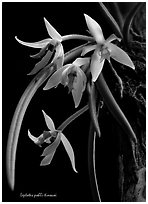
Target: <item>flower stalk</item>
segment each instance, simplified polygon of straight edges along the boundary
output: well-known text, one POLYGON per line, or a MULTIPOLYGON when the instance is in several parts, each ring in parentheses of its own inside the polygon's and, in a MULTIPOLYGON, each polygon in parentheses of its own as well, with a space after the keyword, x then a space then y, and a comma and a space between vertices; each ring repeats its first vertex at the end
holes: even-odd
MULTIPOLYGON (((93 201, 96 202, 101 202, 101 199, 98 187, 97 180, 95 164, 95 147, 96 133, 93 122, 91 120, 90 127, 88 141, 88 167, 90 183, 92 191, 93 201)), ((97 115, 99 114, 99 110, 98 108, 97 115)), ((100 135, 99 136, 100 138, 100 135)))
POLYGON ((90 108, 88 107, 90 106, 86 105, 78 111, 72 115, 61 124, 61 125, 56 129, 62 131, 74 120, 85 112, 90 108))

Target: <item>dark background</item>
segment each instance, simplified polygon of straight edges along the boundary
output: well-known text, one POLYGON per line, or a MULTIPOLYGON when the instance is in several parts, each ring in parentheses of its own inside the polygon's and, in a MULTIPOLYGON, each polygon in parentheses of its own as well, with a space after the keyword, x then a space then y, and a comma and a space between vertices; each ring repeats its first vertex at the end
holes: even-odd
MULTIPOLYGON (((83 14, 86 13, 96 20, 101 26, 103 30, 105 38, 112 34, 112 30, 108 22, 100 15, 98 3, 74 3, 70 2, 42 3, 2 3, 2 25, 3 29, 2 33, 3 65, 3 173, 3 201, 30 201, 34 202, 39 201, 92 201, 92 197, 91 192, 88 174, 87 161, 87 147, 90 117, 88 112, 75 121, 63 131, 72 144, 75 154, 77 174, 73 171, 68 157, 62 145, 59 146, 52 162, 49 166, 40 167, 42 149, 37 146, 28 138, 27 134, 28 128, 34 136, 39 136, 43 130, 47 130, 41 110, 43 110, 55 121, 56 128, 75 111, 73 100, 71 94, 68 95, 67 89, 60 85, 57 89, 53 89, 49 91, 43 91, 41 87, 37 92, 30 103, 24 118, 19 139, 16 157, 16 175, 15 188, 13 192, 10 189, 7 182, 5 164, 5 155, 8 133, 12 118, 17 104, 20 98, 33 76, 27 76, 37 61, 29 57, 30 54, 36 54, 37 50, 20 45, 14 38, 16 36, 23 41, 30 42, 41 40, 48 37, 43 18, 44 17, 54 26, 61 35, 72 34, 83 34, 88 35, 87 28, 83 14), (37 193, 56 195, 56 197, 22 198, 20 195, 21 193, 26 194, 39 194, 37 193)), ((96 159, 98 182, 102 201, 118 201, 118 196, 117 188, 118 182, 118 172, 116 172, 116 153, 118 150, 116 140, 112 134, 111 129, 113 128, 110 123, 113 119, 109 114, 107 118, 101 121, 106 124, 106 130, 105 139, 97 140, 97 153, 96 159)), ((65 52, 74 47, 78 46, 83 42, 72 40, 63 43, 65 52)), ((84 106, 87 102, 87 94, 85 92, 79 108, 84 106)))

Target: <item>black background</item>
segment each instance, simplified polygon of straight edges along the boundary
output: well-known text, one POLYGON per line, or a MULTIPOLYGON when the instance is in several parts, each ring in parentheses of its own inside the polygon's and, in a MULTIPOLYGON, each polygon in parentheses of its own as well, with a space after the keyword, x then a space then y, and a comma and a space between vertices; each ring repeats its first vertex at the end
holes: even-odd
MULTIPOLYGON (((60 85, 57 89, 53 89, 49 91, 42 91, 43 86, 39 89, 31 101, 24 118, 19 139, 16 157, 16 175, 15 188, 13 192, 10 189, 7 182, 5 166, 5 155, 8 133, 12 118, 17 104, 22 94, 33 77, 27 75, 35 65, 36 61, 28 56, 35 53, 39 50, 37 50, 20 45, 14 38, 16 36, 23 41, 30 42, 41 40, 48 37, 43 18, 44 17, 54 26, 61 35, 72 34, 83 34, 88 35, 87 28, 83 14, 86 13, 96 20, 101 26, 106 37, 113 33, 108 22, 100 15, 98 3, 63 2, 49 3, 16 3, 2 3, 2 24, 3 30, 2 34, 3 62, 3 201, 30 201, 34 202, 39 201, 92 201, 92 197, 91 192, 88 174, 87 161, 87 147, 90 117, 88 112, 75 121, 63 131, 72 144, 75 154, 77 174, 73 171, 68 157, 62 145, 59 146, 52 162, 49 166, 44 167, 40 167, 41 155, 43 149, 37 146, 28 138, 27 134, 28 128, 34 136, 39 136, 43 130, 47 130, 41 110, 44 110, 54 120, 56 128, 68 117, 75 112, 74 104, 71 94, 68 95, 67 89, 60 85), (42 197, 34 198, 28 197, 22 198, 20 193, 25 194, 39 194, 37 193, 56 195, 56 197, 42 197)), ((111 138, 109 115, 102 123, 106 124, 107 130, 109 134, 105 140, 97 141, 97 159, 96 157, 98 182, 101 195, 102 201, 117 201, 117 173, 115 169, 116 162, 114 160, 116 152, 115 148, 116 144, 114 138, 111 138)), ((81 41, 72 40, 63 44, 65 52, 72 48, 81 44, 81 41)), ((87 93, 85 93, 79 107, 83 107, 87 102, 87 93)))

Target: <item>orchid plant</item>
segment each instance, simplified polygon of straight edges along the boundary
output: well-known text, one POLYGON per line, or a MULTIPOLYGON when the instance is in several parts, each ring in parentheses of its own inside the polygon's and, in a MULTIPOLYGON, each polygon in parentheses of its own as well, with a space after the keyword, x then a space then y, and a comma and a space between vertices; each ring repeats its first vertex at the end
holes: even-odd
MULTIPOLYGON (((135 70, 135 66, 127 53, 122 49, 112 42, 116 40, 121 41, 122 36, 118 37, 114 34, 111 35, 105 40, 101 26, 91 17, 84 13, 84 18, 86 22, 86 25, 90 32, 91 36, 73 35, 61 36, 53 26, 44 18, 45 25, 49 36, 51 37, 40 41, 31 43, 22 41, 16 37, 15 38, 19 43, 25 46, 41 49, 39 53, 31 56, 32 57, 38 59, 42 58, 35 66, 29 75, 37 74, 24 93, 16 110, 10 130, 7 148, 7 174, 9 183, 12 190, 14 189, 15 177, 15 161, 16 151, 19 133, 24 114, 31 99, 39 87, 47 80, 46 84, 42 90, 50 90, 52 87, 58 89, 58 85, 61 84, 68 87, 69 92, 72 92, 75 108, 79 108, 83 93, 87 91, 90 99, 87 105, 68 118, 59 128, 55 129, 55 126, 51 118, 43 111, 44 119, 49 130, 42 133, 39 137, 34 137, 28 129, 28 137, 37 145, 41 146, 44 142, 49 145, 44 150, 42 156, 45 156, 41 162, 41 166, 48 165, 50 164, 57 148, 61 142, 62 142, 69 157, 74 171, 76 172, 74 152, 69 140, 64 136, 63 132, 64 128, 68 125, 75 119, 89 109, 90 109, 93 126, 93 133, 90 137, 94 139, 95 132, 100 136, 100 131, 97 117, 98 112, 95 92, 98 92, 103 99, 108 108, 128 137, 131 144, 131 148, 133 147, 132 143, 137 143, 137 138, 130 124, 122 111, 116 102, 108 87, 102 74, 103 66, 105 66, 105 59, 111 64, 111 58, 114 60, 135 70), (65 39, 67 41, 71 39, 81 39, 88 42, 64 54, 64 49, 62 43, 65 39), (17 120, 18 116, 20 121, 17 120)), ((94 171, 94 175, 90 175, 95 181, 95 186, 92 186, 92 189, 98 189, 95 173, 95 165, 93 165, 94 171)), ((101 201, 99 190, 96 190, 96 196, 97 200, 101 201)), ((117 35, 119 32, 119 27, 117 30, 117 35)), ((134 150, 132 148, 133 154, 134 158, 134 150)), ((115 31, 117 27, 115 23, 115 31)), ((93 159, 92 162, 96 162, 93 159)))

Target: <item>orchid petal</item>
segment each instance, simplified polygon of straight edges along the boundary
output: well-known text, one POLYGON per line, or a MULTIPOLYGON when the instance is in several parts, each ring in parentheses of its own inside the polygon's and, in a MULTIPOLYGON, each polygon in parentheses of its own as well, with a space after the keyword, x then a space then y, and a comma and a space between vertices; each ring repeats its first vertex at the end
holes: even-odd
POLYGON ((41 156, 48 156, 46 155, 51 154, 55 151, 56 151, 56 150, 59 145, 61 140, 61 136, 58 132, 57 134, 58 134, 54 142, 45 148, 41 156))
POLYGON ((91 51, 96 49, 97 45, 87 45, 89 46, 85 46, 82 51, 81 56, 83 56, 89 52, 91 52, 91 51))
MULTIPOLYGON (((62 79, 62 75, 63 71, 68 67, 66 66, 63 67, 59 69, 50 77, 45 86, 43 89, 44 90, 48 90, 52 88, 57 86, 61 81, 62 79)), ((69 64, 68 66, 70 66, 69 64)))
POLYGON ((95 82, 99 76, 102 70, 104 63, 105 60, 102 60, 100 63, 101 57, 97 52, 97 49, 92 56, 90 67, 91 72, 92 76, 92 81, 95 82))
POLYGON ((34 137, 30 132, 28 129, 28 135, 29 137, 35 144, 38 143, 38 138, 43 136, 43 134, 42 134, 38 137, 34 137))
POLYGON ((105 41, 104 44, 110 43, 111 42, 115 40, 118 40, 120 43, 121 39, 122 38, 118 38, 115 34, 111 34, 105 41))
POLYGON ((117 46, 111 43, 108 44, 108 48, 110 51, 110 56, 115 60, 120 63, 130 67, 133 69, 135 69, 135 67, 132 61, 128 55, 127 53, 117 46))
POLYGON ((58 69, 59 69, 63 66, 64 60, 64 50, 62 44, 61 43, 57 46, 55 55, 52 61, 53 62, 56 64, 57 68, 58 69))
POLYGON ((47 49, 48 45, 48 43, 45 47, 41 48, 41 50, 37 53, 29 56, 32 58, 37 59, 42 57, 45 53, 47 49))
POLYGON ((48 33, 52 38, 53 39, 54 39, 60 42, 62 41, 62 37, 56 30, 46 19, 45 17, 44 19, 45 25, 48 33))
POLYGON ((32 42, 25 42, 18 39, 16 35, 15 38, 20 44, 21 44, 25 46, 31 47, 34 48, 44 48, 47 44, 51 42, 52 39, 50 38, 45 39, 40 41, 31 43, 32 42))
POLYGON ((55 128, 53 120, 42 110, 47 127, 53 132, 54 130, 55 132, 55 128))
POLYGON ((71 64, 73 64, 78 67, 80 67, 81 66, 89 63, 90 59, 89 57, 85 58, 78 58, 71 64))
POLYGON ((75 164, 75 158, 73 149, 70 143, 66 137, 65 137, 63 133, 61 133, 61 140, 69 157, 72 165, 73 170, 77 173, 79 173, 76 171, 75 164))
POLYGON ((93 19, 89 16, 85 14, 84 14, 86 22, 90 32, 95 39, 96 42, 99 43, 104 43, 105 40, 103 34, 102 30, 99 24, 93 19))
POLYGON ((74 81, 72 92, 73 97, 75 105, 75 109, 76 108, 79 106, 82 96, 83 92, 85 88, 86 82, 86 77, 83 71, 79 68, 77 72, 77 75, 76 82, 74 81))
POLYGON ((50 164, 52 160, 55 153, 55 152, 55 151, 51 153, 53 154, 50 154, 45 157, 43 157, 45 158, 41 161, 40 166, 45 166, 50 164))
POLYGON ((52 53, 49 49, 45 56, 41 59, 42 60, 38 62, 33 69, 28 75, 32 75, 36 74, 36 73, 47 65, 50 60, 52 56, 53 52, 52 53))

